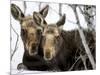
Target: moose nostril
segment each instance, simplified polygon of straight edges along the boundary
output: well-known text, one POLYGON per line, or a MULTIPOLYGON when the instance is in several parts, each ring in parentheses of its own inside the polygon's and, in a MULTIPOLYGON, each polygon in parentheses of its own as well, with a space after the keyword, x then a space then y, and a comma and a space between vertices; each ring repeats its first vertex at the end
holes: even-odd
POLYGON ((35 55, 39 52, 38 51, 37 48, 33 46, 32 49, 31 51, 30 49, 30 54, 35 55))
POLYGON ((31 53, 34 53, 35 51, 36 50, 31 50, 31 53))
POLYGON ((39 43, 36 43, 32 44, 32 46, 36 47, 38 44, 39 43))
POLYGON ((37 50, 37 46, 35 45, 32 46, 32 51, 36 51, 37 50))
POLYGON ((45 55, 47 59, 51 58, 50 52, 46 52, 45 55))
POLYGON ((31 56, 36 55, 37 55, 37 51, 30 51, 29 53, 31 56))
POLYGON ((35 55, 37 54, 37 51, 33 51, 32 54, 35 55))

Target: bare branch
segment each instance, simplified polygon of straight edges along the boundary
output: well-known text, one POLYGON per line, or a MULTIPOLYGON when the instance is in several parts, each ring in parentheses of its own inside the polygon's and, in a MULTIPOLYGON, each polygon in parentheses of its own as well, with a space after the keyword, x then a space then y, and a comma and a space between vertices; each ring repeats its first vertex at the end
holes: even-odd
MULTIPOLYGON (((88 15, 84 14, 86 13, 80 8, 82 7, 78 6, 80 10, 80 11, 84 17, 84 18, 87 23, 88 28, 91 30, 95 30, 95 26, 94 28, 93 24, 89 24, 90 22, 90 18, 94 19, 93 18, 93 15, 91 18, 88 13, 88 15)), ((91 21, 91 23, 92 23, 92 22, 91 21)))
POLYGON ((11 55, 11 61, 14 55, 17 50, 17 46, 19 38, 19 35, 18 34, 12 26, 11 24, 11 27, 17 36, 17 38, 16 42, 15 47, 12 54, 11 55))
MULTIPOLYGON (((80 11, 84 17, 84 18, 87 23, 88 28, 91 30, 92 30, 93 38, 96 39, 96 35, 94 34, 96 34, 95 30, 95 26, 93 26, 93 22, 91 26, 90 24, 89 26, 87 18, 84 11, 82 10, 80 6, 78 6, 80 10, 80 11)), ((95 16, 97 14, 92 15, 95 16)), ((92 18, 93 18, 93 17, 92 16, 92 18)))
POLYGON ((24 15, 26 13, 27 5, 26 6, 26 1, 23 1, 24 11, 24 15))
POLYGON ((39 12, 41 8, 41 4, 42 4, 40 1, 39 6, 39 12))
POLYGON ((86 61, 86 59, 87 57, 80 54, 80 56, 83 62, 85 69, 86 70, 87 70, 86 61))
POLYGON ((81 59, 80 55, 75 62, 71 67, 69 70, 70 71, 74 68, 75 64, 81 59))
POLYGON ((59 3, 59 12, 60 18, 62 15, 62 5, 63 4, 59 3))
POLYGON ((71 6, 72 10, 73 9, 77 22, 77 24, 79 28, 78 29, 82 42, 88 57, 92 65, 92 68, 95 69, 96 67, 96 65, 92 55, 88 46, 86 42, 85 36, 83 32, 83 29, 81 27, 78 15, 76 8, 78 6, 71 6))

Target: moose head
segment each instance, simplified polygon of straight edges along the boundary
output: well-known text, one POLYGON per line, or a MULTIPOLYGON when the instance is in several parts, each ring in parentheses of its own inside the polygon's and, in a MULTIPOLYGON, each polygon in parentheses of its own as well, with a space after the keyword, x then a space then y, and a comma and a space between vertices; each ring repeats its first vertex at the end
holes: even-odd
POLYGON ((62 42, 61 30, 62 32, 61 26, 63 26, 65 22, 65 15, 63 15, 60 20, 56 23, 52 24, 47 24, 49 25, 45 26, 42 36, 43 36, 42 44, 44 57, 45 60, 51 60, 56 56, 59 51, 59 49, 62 45, 63 40, 62 42))
POLYGON ((19 21, 21 28, 21 37, 23 41, 25 51, 27 51, 29 55, 32 55, 30 56, 35 55, 36 55, 38 51, 38 46, 40 42, 40 40, 42 28, 41 26, 46 24, 46 22, 44 19, 43 23, 44 23, 43 25, 41 20, 42 19, 37 19, 37 15, 36 17, 37 14, 43 18, 45 18, 47 16, 49 7, 48 5, 43 8, 43 9, 38 12, 34 12, 32 16, 25 16, 25 15, 17 5, 13 4, 11 4, 11 13, 14 19, 18 21, 19 21), (37 23, 39 22, 41 22, 41 24, 37 23), (38 20, 38 22, 36 21, 38 20))
POLYGON ((43 27, 42 38, 41 46, 43 50, 43 58, 46 60, 50 60, 54 58, 59 50, 60 45, 61 47, 62 42, 61 31, 62 31, 61 27, 63 26, 65 22, 65 17, 66 19, 65 14, 63 15, 57 23, 51 24, 45 24, 45 26, 43 22, 45 22, 44 18, 38 15, 40 14, 37 14, 37 15, 37 21, 35 21, 39 24, 37 25, 41 25, 43 27))

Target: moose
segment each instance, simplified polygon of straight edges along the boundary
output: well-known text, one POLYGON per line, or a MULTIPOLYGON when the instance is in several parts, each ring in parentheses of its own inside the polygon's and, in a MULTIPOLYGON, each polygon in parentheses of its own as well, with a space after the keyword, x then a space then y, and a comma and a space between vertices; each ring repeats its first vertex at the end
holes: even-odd
MULTIPOLYGON (((83 46, 82 43, 78 30, 78 29, 70 31, 66 31, 61 28, 61 26, 63 26, 65 22, 66 16, 65 18, 65 14, 64 14, 57 23, 53 23, 49 24, 43 26, 42 39, 40 43, 41 43, 40 47, 43 53, 43 56, 44 60, 48 62, 48 64, 53 65, 53 66, 51 67, 60 69, 60 71, 65 71, 69 70, 74 63, 75 62, 75 58, 76 56, 80 56, 81 53, 82 55, 86 54, 83 46)), ((95 39, 92 37, 94 37, 92 33, 93 32, 86 29, 83 29, 83 31, 86 37, 86 40, 90 49, 91 49, 92 54, 93 54, 95 60, 95 39)), ((84 63, 83 65, 82 60, 79 60, 81 61, 77 64, 76 65, 73 69, 74 70, 83 70, 85 69, 84 67, 84 63)), ((92 69, 91 65, 89 61, 89 59, 85 60, 88 62, 86 63, 88 67, 86 68, 91 69, 92 69)), ((38 17, 38 19, 40 18, 42 17, 38 17)), ((35 21, 38 22, 38 21, 39 20, 35 21)))
POLYGON ((28 70, 39 70, 41 71, 46 70, 48 69, 48 65, 46 65, 46 63, 43 58, 41 58, 42 53, 40 52, 42 51, 38 51, 39 49, 39 45, 41 38, 42 27, 41 26, 46 24, 46 21, 41 19, 38 19, 38 21, 41 21, 41 25, 39 24, 40 22, 39 23, 35 22, 35 19, 37 19, 37 16, 34 15, 37 14, 43 18, 45 18, 47 16, 48 12, 49 6, 47 5, 42 9, 38 12, 34 12, 32 16, 25 16, 24 14, 18 6, 14 4, 11 4, 11 13, 14 19, 18 21, 19 21, 21 28, 21 36, 24 46, 24 48, 25 52, 24 50, 23 60, 22 60, 23 62, 18 65, 18 69, 22 68, 21 67, 28 70))

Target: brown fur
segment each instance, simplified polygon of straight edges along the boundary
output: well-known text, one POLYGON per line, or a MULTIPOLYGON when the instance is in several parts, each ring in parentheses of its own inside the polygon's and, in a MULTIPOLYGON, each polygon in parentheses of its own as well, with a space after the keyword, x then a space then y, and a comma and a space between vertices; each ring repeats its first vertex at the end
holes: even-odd
MULTIPOLYGON (((59 28, 61 27, 58 26, 61 26, 56 24, 59 24, 64 25, 61 23, 64 23, 64 17, 65 19, 64 15, 59 22, 55 24, 48 24, 48 26, 45 26, 44 29, 42 41, 41 46, 43 50, 43 56, 46 61, 53 65, 54 65, 53 68, 56 67, 60 69, 61 71, 65 71, 69 70, 74 63, 76 59, 76 57, 79 57, 81 53, 83 55, 87 55, 86 53, 80 37, 78 30, 69 31, 65 31, 59 28)), ((95 40, 93 34, 92 36, 92 31, 84 30, 83 29, 86 39, 86 40, 88 44, 89 48, 90 48, 94 58, 95 60, 95 40)), ((81 59, 80 62, 76 65, 75 66, 73 69, 74 70, 80 70, 85 69, 83 63, 81 59)), ((86 64, 88 69, 92 69, 90 61, 88 59, 86 60, 87 62, 86 64)))
POLYGON ((24 14, 18 6, 14 4, 11 4, 11 10, 12 16, 13 16, 15 20, 19 21, 21 28, 21 36, 24 46, 24 51, 25 49, 22 61, 22 63, 18 65, 18 68, 22 67, 22 70, 24 65, 26 70, 26 68, 29 70, 39 70, 41 71, 50 69, 48 67, 48 66, 44 60, 41 56, 41 52, 37 50, 39 50, 39 45, 41 37, 41 30, 44 29, 40 26, 46 24, 46 21, 45 20, 40 24, 38 24, 39 22, 40 23, 41 19, 37 19, 37 15, 35 14, 37 14, 43 18, 45 18, 47 16, 48 10, 48 5, 43 8, 43 9, 38 12, 34 12, 32 16, 25 16, 24 14), (37 20, 38 22, 37 24, 37 20))
POLYGON ((54 50, 57 50, 56 47, 57 49, 56 44, 57 40, 56 42, 57 37, 59 37, 60 36, 59 31, 60 30, 56 27, 58 26, 56 26, 52 24, 53 25, 49 25, 44 28, 43 37, 46 39, 42 41, 43 43, 42 44, 44 52, 44 59, 49 60, 51 60, 54 56, 55 58, 55 56, 57 52, 54 50))
POLYGON ((27 50, 28 50, 30 55, 33 55, 37 52, 36 50, 38 50, 39 38, 40 36, 38 35, 41 35, 37 33, 41 33, 37 31, 40 30, 38 26, 38 24, 37 26, 32 17, 33 16, 28 16, 22 19, 24 20, 21 22, 21 35, 24 45, 26 49, 27 50), (36 51, 36 52, 35 53, 35 51, 36 51), (34 54, 33 54, 33 53, 34 53, 34 54))

